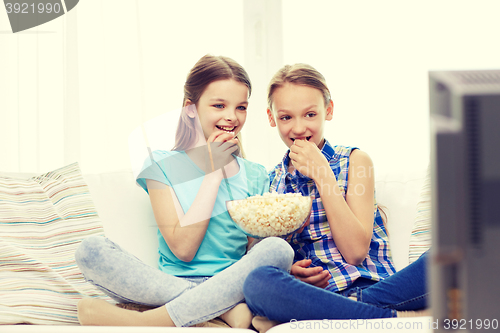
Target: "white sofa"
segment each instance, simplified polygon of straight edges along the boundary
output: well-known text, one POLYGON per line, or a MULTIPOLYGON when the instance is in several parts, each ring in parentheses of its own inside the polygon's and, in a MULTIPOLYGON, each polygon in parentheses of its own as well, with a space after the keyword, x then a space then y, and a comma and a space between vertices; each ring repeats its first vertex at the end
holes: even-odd
MULTIPOLYGON (((157 250, 156 225, 148 196, 143 189, 135 184, 132 173, 128 171, 86 175, 84 176, 104 227, 106 235, 145 262, 154 267, 157 263, 157 250)), ((379 203, 387 207, 388 217, 388 226, 393 259, 398 270, 408 265, 409 240, 415 217, 416 207, 425 176, 425 170, 415 170, 408 173, 399 172, 376 175, 376 196, 379 203)))
MULTIPOLYGON (((93 200, 100 218, 104 226, 106 236, 118 243, 149 265, 156 267, 157 251, 156 226, 147 194, 135 184, 132 171, 124 171, 98 174, 84 174, 84 178, 88 185, 93 200)), ((401 269, 408 264, 409 240, 415 217, 417 203, 424 179, 426 169, 408 172, 384 173, 376 174, 376 193, 378 202, 387 207, 389 236, 393 259, 397 269, 401 269)), ((287 323, 274 327, 272 332, 316 331, 320 329, 324 331, 349 331, 354 330, 358 332, 381 330, 383 324, 390 324, 394 330, 398 322, 402 325, 407 325, 405 332, 431 332, 431 317, 421 317, 408 319, 383 319, 371 320, 371 326, 358 323, 355 328, 349 321, 287 323), (409 329, 411 323, 417 326, 409 329)), ((4 333, 11 332, 165 332, 165 328, 123 328, 36 325, 0 325, 0 331, 4 333)), ((186 332, 203 330, 214 331, 220 331, 224 328, 175 328, 167 330, 174 332, 186 332)), ((33 175, 23 174, 10 174, 0 173, 0 175, 6 175, 21 178, 26 178, 33 175)))

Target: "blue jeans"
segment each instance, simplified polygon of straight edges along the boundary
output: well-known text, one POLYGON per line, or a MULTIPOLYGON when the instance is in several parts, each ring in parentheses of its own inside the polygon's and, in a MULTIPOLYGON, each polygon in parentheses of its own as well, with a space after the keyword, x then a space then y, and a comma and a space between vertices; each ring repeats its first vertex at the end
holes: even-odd
POLYGON ((130 302, 153 306, 160 306, 165 305, 170 316, 176 326, 189 326, 212 319, 222 314, 244 300, 243 289, 243 284, 248 274, 257 267, 264 265, 271 265, 276 266, 285 271, 289 271, 293 260, 293 251, 287 242, 279 238, 267 238, 259 242, 239 261, 212 277, 178 277, 167 274, 142 262, 137 258, 121 249, 118 245, 106 238, 99 236, 85 238, 75 253, 76 261, 86 279, 118 302, 130 302))
POLYGON ((364 279, 351 289, 357 296, 357 301, 352 300, 338 293, 332 292, 310 285, 295 278, 287 272, 275 267, 270 266, 260 267, 250 273, 244 284, 244 293, 247 304, 254 314, 282 322, 288 322, 293 319, 298 320, 353 319, 362 319, 396 317, 396 310, 418 310, 426 308, 428 297, 426 286, 426 261, 428 256, 426 252, 415 262, 389 277, 379 282, 371 283, 364 279))

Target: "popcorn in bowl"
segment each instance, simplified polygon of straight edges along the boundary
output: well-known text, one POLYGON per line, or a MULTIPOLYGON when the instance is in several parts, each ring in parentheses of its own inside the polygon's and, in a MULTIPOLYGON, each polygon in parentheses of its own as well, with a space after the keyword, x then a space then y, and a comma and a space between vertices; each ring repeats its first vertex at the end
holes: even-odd
POLYGON ((272 236, 285 236, 290 234, 301 228, 307 220, 310 214, 312 203, 311 197, 307 196, 303 196, 299 193, 288 193, 284 194, 272 193, 266 193, 263 195, 257 195, 240 200, 227 201, 226 204, 229 214, 232 219, 241 230, 250 237, 261 238, 272 236))

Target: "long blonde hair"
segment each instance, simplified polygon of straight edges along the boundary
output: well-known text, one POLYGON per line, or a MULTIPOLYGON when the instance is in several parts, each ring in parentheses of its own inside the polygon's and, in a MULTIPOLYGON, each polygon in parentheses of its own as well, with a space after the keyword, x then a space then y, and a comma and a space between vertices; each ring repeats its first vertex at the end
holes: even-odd
MULTIPOLYGON (((244 68, 231 58, 221 56, 205 55, 198 61, 188 74, 184 87, 184 92, 183 107, 188 100, 196 105, 208 85, 215 81, 227 79, 233 79, 246 85, 248 89, 248 97, 250 97, 251 91, 251 83, 248 75, 244 68)), ((189 149, 196 141, 195 119, 188 116, 185 112, 181 112, 176 132, 174 150, 178 151, 189 149)), ((239 142, 238 144, 242 155, 244 158, 243 150, 241 144, 241 132, 237 136, 239 142)))
POLYGON ((290 83, 307 86, 318 89, 322 92, 326 107, 331 99, 330 92, 326 84, 326 80, 322 74, 310 65, 301 63, 298 63, 293 65, 286 65, 279 70, 273 77, 270 82, 268 88, 268 106, 271 111, 272 109, 272 96, 275 90, 281 87, 286 83, 290 83))

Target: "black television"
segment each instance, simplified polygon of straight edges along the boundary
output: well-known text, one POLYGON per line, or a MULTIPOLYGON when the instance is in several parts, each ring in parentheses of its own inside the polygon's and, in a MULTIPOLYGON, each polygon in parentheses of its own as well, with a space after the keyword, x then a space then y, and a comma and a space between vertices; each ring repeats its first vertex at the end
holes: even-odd
POLYGON ((432 244, 429 263, 429 280, 434 331, 449 332, 454 329, 461 332, 473 332, 486 330, 498 331, 500 318, 500 70, 478 70, 474 71, 429 71, 429 86, 431 137, 432 244))

